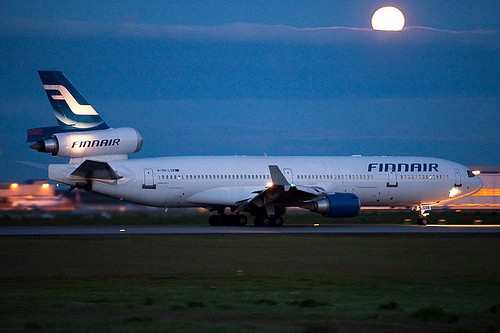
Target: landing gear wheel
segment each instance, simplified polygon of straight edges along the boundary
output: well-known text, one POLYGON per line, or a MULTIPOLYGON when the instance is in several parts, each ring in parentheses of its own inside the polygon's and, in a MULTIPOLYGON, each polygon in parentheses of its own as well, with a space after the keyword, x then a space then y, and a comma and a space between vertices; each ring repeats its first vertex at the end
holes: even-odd
POLYGON ((264 227, 272 227, 270 226, 277 227, 281 227, 283 224, 283 218, 279 215, 273 215, 271 216, 256 216, 254 220, 254 222, 255 226, 264 227))
POLYGON ((283 221, 284 222, 282 217, 278 215, 275 215, 271 216, 271 224, 272 226, 281 227, 283 225, 283 221))
POLYGON ((255 226, 266 227, 271 225, 271 219, 267 216, 256 216, 254 220, 254 222, 255 226))
POLYGON ((238 226, 245 226, 247 223, 247 217, 244 215, 237 215, 234 217, 235 221, 235 225, 238 226))
POLYGON ((427 218, 425 217, 419 217, 417 221, 418 225, 421 225, 426 226, 428 222, 427 218))

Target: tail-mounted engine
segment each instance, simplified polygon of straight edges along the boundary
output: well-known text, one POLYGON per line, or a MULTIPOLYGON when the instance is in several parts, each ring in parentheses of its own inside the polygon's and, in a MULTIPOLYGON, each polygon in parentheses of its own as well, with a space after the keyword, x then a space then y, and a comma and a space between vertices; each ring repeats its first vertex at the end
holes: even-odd
POLYGON ((141 134, 138 130, 131 128, 118 128, 114 129, 95 130, 76 132, 67 132, 52 134, 50 138, 44 140, 38 141, 29 147, 40 152, 50 153, 54 156, 68 157, 73 158, 96 156, 115 155, 123 155, 136 152, 141 149, 143 141, 141 134))
POLYGON ((355 194, 351 193, 335 193, 324 195, 313 201, 309 202, 301 207, 307 209, 313 212, 320 213, 327 217, 353 217, 359 214, 360 207, 360 200, 355 194))

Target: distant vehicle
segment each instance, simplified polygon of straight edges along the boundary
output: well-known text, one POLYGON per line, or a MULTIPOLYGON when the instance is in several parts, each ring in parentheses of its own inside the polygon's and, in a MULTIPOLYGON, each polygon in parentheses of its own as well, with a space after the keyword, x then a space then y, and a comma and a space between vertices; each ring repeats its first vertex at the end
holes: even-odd
POLYGON ((361 206, 412 206, 418 213, 418 224, 427 225, 427 215, 432 206, 467 196, 479 190, 483 183, 466 167, 454 162, 436 158, 411 156, 403 157, 367 156, 336 157, 284 156, 198 156, 128 159, 128 154, 141 150, 143 140, 139 131, 132 128, 110 128, 95 110, 60 71, 39 71, 40 78, 60 126, 36 128, 28 130, 27 142, 36 142, 29 146, 41 152, 50 153, 54 156, 70 157, 69 164, 49 164, 49 178, 79 188, 140 204, 161 207, 205 207, 217 213, 209 218, 210 225, 244 225, 248 222, 245 213, 252 215, 256 226, 281 226, 287 207, 299 207, 330 217, 352 217, 358 214, 361 206), (225 214, 227 207, 233 214, 225 214))

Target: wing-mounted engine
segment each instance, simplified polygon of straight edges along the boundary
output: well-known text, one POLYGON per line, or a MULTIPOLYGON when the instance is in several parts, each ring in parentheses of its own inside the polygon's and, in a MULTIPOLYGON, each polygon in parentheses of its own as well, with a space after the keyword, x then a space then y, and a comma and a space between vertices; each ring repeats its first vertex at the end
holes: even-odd
POLYGON ((360 200, 355 194, 351 193, 331 193, 323 196, 319 197, 313 201, 308 202, 300 208, 308 209, 312 212, 322 213, 321 214, 327 217, 353 217, 359 214, 360 206, 360 200))
POLYGON ((125 155, 139 151, 142 146, 143 140, 139 131, 132 128, 118 128, 114 129, 108 129, 98 130, 65 132, 52 134, 49 138, 37 141, 29 147, 40 152, 50 153, 54 156, 76 158, 98 156, 102 156, 125 155))

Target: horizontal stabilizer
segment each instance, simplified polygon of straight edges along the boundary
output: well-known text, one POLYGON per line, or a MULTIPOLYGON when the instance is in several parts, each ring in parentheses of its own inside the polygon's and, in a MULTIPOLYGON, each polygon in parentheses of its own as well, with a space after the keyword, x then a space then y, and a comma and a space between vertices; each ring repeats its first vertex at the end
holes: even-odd
POLYGON ((52 135, 60 133, 73 132, 77 132, 88 131, 96 129, 102 129, 100 128, 82 129, 70 126, 64 125, 54 126, 29 129, 28 128, 27 135, 27 142, 36 142, 45 140, 51 138, 52 135))
POLYGON ((108 163, 90 160, 85 160, 80 166, 71 173, 71 175, 76 176, 82 177, 88 179, 116 180, 124 177, 119 176, 111 167, 108 163))

